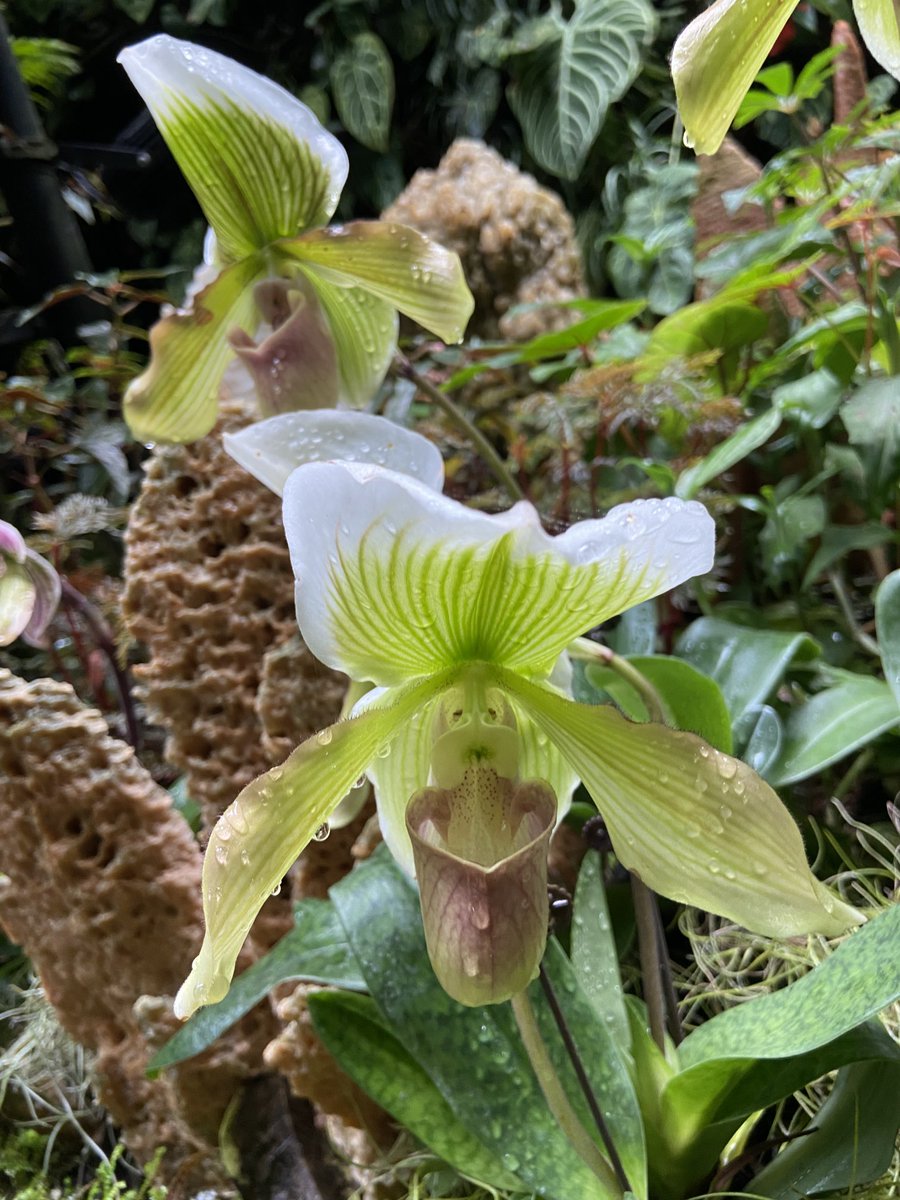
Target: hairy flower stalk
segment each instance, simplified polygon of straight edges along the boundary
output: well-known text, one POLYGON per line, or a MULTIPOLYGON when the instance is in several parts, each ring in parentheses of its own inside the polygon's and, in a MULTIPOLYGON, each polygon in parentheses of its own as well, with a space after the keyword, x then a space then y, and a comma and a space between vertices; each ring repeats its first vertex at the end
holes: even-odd
POLYGON ((460 341, 474 304, 457 257, 409 227, 374 220, 329 227, 348 173, 347 153, 307 107, 273 82, 211 50, 160 34, 123 51, 119 59, 144 99, 209 222, 204 265, 186 308, 163 318, 151 330, 151 360, 147 370, 128 387, 123 408, 133 434, 147 440, 190 441, 211 430, 216 418, 218 388, 227 364, 237 352, 254 376, 264 413, 367 402, 384 377, 396 346, 398 310, 446 341, 460 341), (255 339, 263 323, 272 330, 259 345, 255 339))
POLYGON ((630 607, 711 568, 714 526, 702 504, 677 500, 631 502, 550 538, 528 502, 494 516, 474 511, 441 495, 440 462, 429 442, 382 419, 352 413, 312 412, 280 415, 227 438, 231 454, 284 496, 284 522, 297 584, 297 614, 303 639, 321 661, 371 686, 349 715, 299 746, 285 762, 250 785, 225 813, 211 836, 204 867, 205 939, 175 1006, 181 1017, 225 995, 242 942, 265 898, 358 777, 367 772, 375 787, 383 836, 398 862, 419 879, 426 934, 433 963, 446 989, 470 1005, 511 996, 533 975, 544 946, 545 841, 581 778, 603 815, 618 858, 656 891, 776 936, 841 932, 864 918, 818 883, 807 866, 800 832, 774 792, 745 765, 691 735, 657 724, 632 724, 610 706, 578 704, 570 698, 567 647, 577 636, 630 607))

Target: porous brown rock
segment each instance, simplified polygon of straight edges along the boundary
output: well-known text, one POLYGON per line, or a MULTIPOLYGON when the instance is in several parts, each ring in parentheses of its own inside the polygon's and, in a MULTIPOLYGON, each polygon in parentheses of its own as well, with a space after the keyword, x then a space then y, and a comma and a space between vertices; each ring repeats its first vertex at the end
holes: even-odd
POLYGON ((65 1030, 95 1054, 99 1094, 137 1158, 147 1160, 160 1145, 167 1147, 162 1169, 166 1177, 205 1186, 226 1181, 211 1152, 219 1119, 243 1077, 258 1066, 263 1044, 271 1034, 271 1014, 261 1009, 215 1057, 196 1061, 152 1081, 144 1073, 151 1052, 137 1007, 152 995, 167 1037, 176 1026, 168 1001, 186 975, 202 934, 199 850, 186 824, 125 743, 112 738, 101 715, 81 703, 70 686, 50 680, 24 681, 2 670, 0 684, 0 919, 9 936, 24 947, 65 1030))
POLYGON ((508 313, 511 306, 529 303, 551 304, 586 296, 582 265, 572 218, 558 196, 502 158, 499 153, 477 140, 459 139, 453 143, 435 170, 418 170, 407 187, 382 216, 388 221, 409 225, 459 254, 469 287, 475 298, 475 310, 468 333, 520 340, 572 323, 572 311, 550 307, 516 315, 508 313))
POLYGON ((299 636, 295 635, 286 642, 267 651, 263 658, 255 705, 262 731, 262 748, 273 764, 280 762, 306 737, 335 721, 341 710, 348 683, 346 676, 330 669, 317 660, 299 636))

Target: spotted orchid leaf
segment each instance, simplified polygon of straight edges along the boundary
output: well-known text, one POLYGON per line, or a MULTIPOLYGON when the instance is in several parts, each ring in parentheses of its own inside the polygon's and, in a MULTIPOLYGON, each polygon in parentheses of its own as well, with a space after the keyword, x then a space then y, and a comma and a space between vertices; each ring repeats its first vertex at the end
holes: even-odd
POLYGON ((419 480, 427 487, 439 493, 443 486, 444 471, 440 451, 424 437, 382 418, 365 413, 325 409, 318 411, 286 413, 251 425, 235 433, 225 433, 223 442, 228 454, 263 484, 279 495, 283 495, 286 482, 293 470, 308 462, 336 460, 373 463, 419 480))
POLYGON ((685 128, 685 141, 700 154, 713 154, 718 150, 745 95, 796 5, 796 0, 718 0, 692 21, 675 42, 671 62, 679 112, 685 128))
POLYGON ((348 160, 342 145, 322 127, 312 111, 274 82, 216 52, 160 34, 123 51, 118 59, 143 97, 213 229, 222 263, 234 262, 309 227, 326 222, 334 212, 348 172, 348 160))
POLYGON ((531 674, 548 675, 567 644, 587 629, 710 568, 713 545, 712 521, 701 504, 671 500, 637 502, 616 508, 602 520, 581 522, 554 539, 545 533, 532 506, 524 502, 499 515, 476 513, 415 481, 377 467, 344 463, 306 465, 292 475, 285 488, 284 522, 296 578, 318 584, 297 588, 298 618, 307 643, 318 658, 355 678, 389 686, 470 661, 489 661, 531 674))
POLYGON ((827 890, 810 872, 799 829, 772 789, 742 762, 712 748, 696 736, 654 724, 632 724, 611 707, 578 704, 506 670, 497 679, 563 753, 588 788, 605 821, 620 861, 653 889, 677 901, 721 914, 763 935, 785 937, 814 932, 836 937, 865 918, 827 890))
POLYGON ((447 342, 460 342, 475 304, 466 283, 458 256, 438 245, 412 228, 391 223, 359 221, 342 226, 313 230, 278 245, 275 252, 297 262, 315 279, 324 279, 339 287, 358 286, 389 304, 447 342))
POLYGON ((146 370, 128 386, 124 400, 124 411, 131 431, 137 438, 149 441, 192 441, 209 431, 216 419, 219 387, 226 367, 234 354, 225 336, 234 326, 247 331, 258 323, 252 286, 264 276, 264 265, 255 255, 224 269, 194 299, 191 309, 176 311, 157 322, 150 331, 151 361, 146 370))
POLYGON ((184 1019, 202 1005, 219 1001, 227 992, 240 948, 266 897, 277 889, 292 863, 381 749, 390 743, 400 728, 447 680, 439 678, 416 683, 394 694, 391 707, 374 708, 358 716, 341 721, 302 743, 282 765, 274 768, 247 786, 220 818, 211 835, 203 866, 203 898, 206 927, 202 948, 176 998, 175 1012, 184 1019))

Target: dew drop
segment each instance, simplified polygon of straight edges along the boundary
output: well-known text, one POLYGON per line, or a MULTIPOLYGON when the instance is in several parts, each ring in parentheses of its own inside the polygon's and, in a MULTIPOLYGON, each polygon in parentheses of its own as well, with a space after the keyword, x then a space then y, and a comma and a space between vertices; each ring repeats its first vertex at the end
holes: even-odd
POLYGON ((378 758, 384 759, 390 756, 391 752, 391 746, 389 742, 388 744, 380 746, 376 753, 378 758))
MULTIPOLYGON (((228 858, 228 851, 226 846, 220 841, 217 840, 214 853, 216 862, 223 867, 227 864, 228 858)), ((221 837, 221 832, 218 836, 221 837)))
POLYGON ((315 841, 320 842, 326 841, 331 832, 331 828, 328 822, 324 822, 318 826, 313 835, 315 841))
POLYGON ((733 810, 727 805, 724 804, 720 806, 719 811, 721 818, 726 821, 733 816, 733 810))
POLYGON ((719 874, 721 869, 719 864, 714 860, 710 860, 708 864, 708 869, 711 874, 715 875, 719 874))
POLYGON ((201 1000, 205 995, 207 990, 206 983, 199 981, 194 985, 193 992, 195 999, 201 1000))
POLYGON ((326 728, 316 733, 316 742, 322 746, 326 746, 330 744, 332 740, 333 734, 331 728, 326 728))
POLYGON ((280 881, 273 889, 270 894, 274 897, 279 895, 281 891, 282 885, 280 881))
POLYGON ((737 763, 734 759, 724 756, 719 759, 718 767, 720 776, 726 780, 733 778, 737 770, 737 763))
POLYGON ((243 866, 248 867, 250 864, 250 857, 249 853, 246 849, 242 849, 240 855, 240 859, 243 866))

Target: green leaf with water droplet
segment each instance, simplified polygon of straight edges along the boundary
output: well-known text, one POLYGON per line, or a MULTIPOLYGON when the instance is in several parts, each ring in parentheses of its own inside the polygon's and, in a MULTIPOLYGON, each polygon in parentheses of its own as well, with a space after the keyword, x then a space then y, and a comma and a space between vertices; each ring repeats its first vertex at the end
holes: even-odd
POLYGON ((197 1011, 185 1024, 150 1060, 147 1070, 151 1077, 161 1070, 199 1054, 230 1028, 277 985, 288 980, 301 980, 359 991, 365 990, 365 985, 338 918, 330 904, 322 900, 306 899, 295 905, 295 925, 271 950, 236 979, 226 997, 217 1003, 197 1011))
POLYGON ((382 40, 373 32, 364 32, 353 38, 349 45, 336 56, 331 67, 329 78, 336 109, 345 128, 362 144, 372 150, 385 153, 388 146, 395 85, 393 64, 382 40))
POLYGON ((897 6, 892 0, 853 0, 853 9, 858 22, 861 34, 868 50, 879 64, 895 78, 900 78, 900 33, 897 6))
POLYGON ((492 1153, 458 1120, 449 1104, 427 1073, 394 1036, 374 1001, 366 996, 336 993, 318 993, 309 997, 309 1008, 316 1031, 326 1047, 351 1078, 375 1101, 433 1152, 465 1175, 495 1188, 515 1192, 525 1190, 520 1180, 501 1165, 499 1154, 492 1153))
POLYGON ((601 1020, 605 1022, 613 1039, 621 1049, 627 1051, 630 1043, 629 1021, 622 988, 617 949, 609 914, 602 874, 602 859, 596 852, 589 852, 585 857, 579 874, 575 893, 571 934, 571 954, 572 964, 582 990, 593 1006, 601 1020))
POLYGON ((893 692, 898 704, 900 704, 900 570, 895 570, 880 583, 875 598, 875 609, 876 629, 886 682, 893 692))
POLYGON ((819 654, 818 644, 805 633, 784 633, 774 630, 749 628, 720 618, 706 617, 693 622, 680 640, 677 649, 677 654, 718 683, 730 712, 740 745, 740 735, 747 727, 747 714, 757 710, 779 685, 791 663, 795 661, 807 662, 819 654))
POLYGON ((386 222, 367 221, 311 231, 299 237, 279 242, 274 252, 283 260, 300 264, 314 283, 319 279, 344 288, 357 286, 392 306, 448 342, 460 342, 474 307, 474 300, 466 284, 459 257, 409 227, 386 222))
POLYGON ((804 779, 840 760, 900 724, 900 707, 890 687, 881 680, 831 668, 828 675, 836 681, 834 685, 793 706, 786 719, 783 742, 778 757, 767 773, 774 785, 779 786, 804 779))
POLYGON ((795 6, 795 0, 717 0, 680 34, 673 49, 671 65, 679 111, 685 130, 685 141, 700 154, 713 154, 720 146, 739 106, 795 6))

